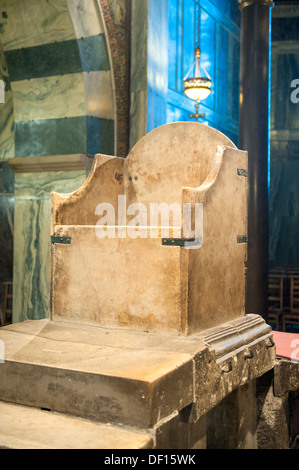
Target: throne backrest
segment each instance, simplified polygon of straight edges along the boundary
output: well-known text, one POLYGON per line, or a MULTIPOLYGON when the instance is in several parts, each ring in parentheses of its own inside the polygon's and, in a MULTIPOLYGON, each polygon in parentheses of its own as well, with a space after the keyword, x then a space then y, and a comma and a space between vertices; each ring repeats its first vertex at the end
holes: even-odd
POLYGON ((135 145, 128 155, 125 168, 125 191, 128 203, 139 202, 146 204, 153 202, 164 202, 169 204, 182 202, 182 187, 188 187, 196 188, 201 185, 207 178, 212 166, 218 146, 226 146, 236 148, 230 139, 220 132, 203 124, 186 122, 180 122, 164 125, 150 132, 135 145))

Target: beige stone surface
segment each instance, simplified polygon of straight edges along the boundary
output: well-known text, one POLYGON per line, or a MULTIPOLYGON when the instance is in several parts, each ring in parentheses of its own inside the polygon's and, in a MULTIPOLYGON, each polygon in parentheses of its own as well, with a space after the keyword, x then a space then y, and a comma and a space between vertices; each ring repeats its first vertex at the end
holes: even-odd
POLYGON ((250 381, 224 398, 220 404, 207 413, 207 448, 212 449, 257 449, 257 435, 256 431, 257 425, 256 394, 256 386, 255 381, 250 381))
POLYGON ((79 322, 61 321, 54 322, 45 320, 25 322, 0 328, 0 338, 5 346, 5 362, 0 365, 0 400, 46 408, 102 422, 157 429, 174 414, 193 404, 195 422, 233 390, 264 373, 275 364, 275 346, 272 342, 271 328, 257 315, 249 315, 196 335, 182 337, 166 334, 86 326, 79 322))
POLYGON ((58 411, 98 420, 105 423, 111 422, 144 428, 153 427, 162 419, 187 405, 194 400, 193 377, 193 357, 196 351, 207 347, 197 338, 187 342, 178 342, 179 338, 173 337, 168 341, 163 335, 121 330, 115 330, 96 327, 84 327, 80 324, 40 321, 36 327, 36 321, 30 321, 0 329, 0 339, 5 343, 5 362, 0 365, 0 399, 7 401, 39 407, 44 407, 58 411))
MULTIPOLYGON (((63 318, 80 320, 106 327, 131 328, 143 331, 157 331, 179 335, 189 335, 245 315, 245 264, 247 248, 246 243, 237 243, 237 237, 247 235, 246 177, 238 175, 238 169, 247 170, 247 153, 237 150, 232 142, 217 130, 198 123, 183 122, 169 124, 156 129, 145 136, 135 145, 126 159, 96 154, 94 165, 87 180, 81 188, 69 195, 52 194, 52 235, 72 238, 70 245, 52 244, 52 273, 51 318, 55 320, 63 318), (149 215, 149 203, 179 204, 190 203, 194 214, 195 203, 203 203, 203 245, 196 249, 162 245, 162 232, 155 239, 148 236, 150 221, 146 219, 147 238, 131 238, 128 234, 123 238, 118 237, 118 199, 120 195, 126 197, 126 204, 143 203, 149 215), (96 225, 100 216, 95 214, 97 205, 104 202, 114 206, 116 217, 115 238, 99 239, 96 234, 96 225)), ((127 213, 125 229, 129 227, 131 217, 127 213)))
POLYGON ((274 380, 273 384, 274 390, 274 394, 277 396, 282 396, 286 393, 290 391, 297 391, 299 388, 299 365, 298 361, 293 361, 288 359, 278 358, 275 364, 274 371, 274 380))
POLYGON ((245 263, 247 256, 247 243, 238 243, 238 236, 247 235, 247 177, 238 175, 237 170, 242 169, 247 170, 247 154, 234 149, 219 147, 210 174, 204 183, 198 189, 183 188, 183 201, 188 202, 198 202, 203 203, 203 246, 197 250, 186 250, 182 253, 188 258, 188 289, 187 320, 186 329, 189 334, 209 328, 241 316, 245 314, 245 263))
POLYGON ((150 435, 145 433, 130 430, 119 427, 88 421, 83 419, 77 418, 26 406, 22 406, 4 402, 0 402, 0 449, 96 449, 141 449, 152 448, 152 439, 150 435))
POLYGON ((163 247, 160 239, 118 239, 100 239, 96 236, 95 227, 85 226, 56 226, 55 235, 72 238, 72 245, 54 245, 52 260, 52 308, 51 315, 54 320, 64 319, 74 319, 104 327, 116 327, 137 328, 143 331, 167 331, 173 333, 180 331, 180 285, 181 281, 180 264, 180 247, 163 247))

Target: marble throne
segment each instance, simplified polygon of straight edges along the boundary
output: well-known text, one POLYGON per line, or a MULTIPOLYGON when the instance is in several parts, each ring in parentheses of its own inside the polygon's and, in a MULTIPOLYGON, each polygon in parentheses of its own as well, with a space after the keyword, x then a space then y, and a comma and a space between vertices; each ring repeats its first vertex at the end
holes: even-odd
MULTIPOLYGON (((87 421, 91 425, 98 426, 94 446, 98 448, 113 448, 121 445, 127 448, 205 448, 206 414, 234 391, 240 389, 273 368, 275 357, 275 346, 270 328, 257 311, 245 316, 245 266, 247 250, 247 153, 239 150, 225 135, 200 123, 171 123, 156 129, 141 139, 125 159, 96 154, 91 172, 82 187, 70 194, 52 193, 51 231, 51 303, 49 319, 25 322, 1 328, 0 338, 5 345, 5 360, 0 366, 0 407, 9 422, 11 404, 28 406, 36 413, 43 413, 42 408, 87 421), (169 211, 167 218, 162 209, 175 207, 177 211, 169 211), (150 217, 152 207, 160 209, 150 217)), ((247 437, 238 447, 254 447, 254 431, 249 423, 247 437)), ((0 446, 5 436, 5 422, 0 428, 0 446)), ((240 418, 240 426, 246 427, 248 412, 244 420, 240 418)), ((52 447, 62 445, 53 440, 52 447)), ((253 388, 249 399, 254 400, 253 388)))
POLYGON ((126 159, 96 155, 92 171, 85 184, 77 191, 68 195, 52 194, 52 271, 51 316, 53 320, 70 319, 106 327, 122 327, 184 335, 192 334, 244 315, 245 295, 246 225, 246 189, 247 153, 238 150, 228 138, 212 128, 196 123, 173 123, 153 131, 137 143, 126 159), (162 215, 155 219, 153 210, 158 207, 162 215), (163 220, 163 210, 170 213, 167 221, 163 220), (105 207, 112 217, 108 220, 105 207), (191 211, 183 214, 183 207, 191 211))

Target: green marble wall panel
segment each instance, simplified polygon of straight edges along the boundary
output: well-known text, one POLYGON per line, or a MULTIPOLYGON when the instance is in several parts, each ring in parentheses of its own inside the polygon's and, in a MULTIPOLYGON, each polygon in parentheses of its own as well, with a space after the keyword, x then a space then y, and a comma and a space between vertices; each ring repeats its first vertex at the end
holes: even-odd
POLYGON ((99 35, 87 37, 83 37, 78 40, 78 44, 80 53, 82 67, 82 71, 110 70, 110 66, 106 41, 105 34, 99 34, 99 35))
POLYGON ((86 178, 86 171, 81 171, 15 174, 15 223, 13 281, 14 285, 13 310, 13 323, 31 319, 47 318, 49 314, 50 278, 50 195, 51 191, 66 193, 74 191, 82 185, 86 178))
MULTIPOLYGON (((13 271, 13 248, 14 220, 14 195, 11 193, 0 193, 0 212, 1 216, 0 231, 0 254, 1 252, 0 261, 0 282, 8 281, 12 281, 13 271)), ((0 309, 2 306, 2 299, 0 296, 0 309)))
POLYGON ((95 118, 91 116, 86 116, 87 148, 86 154, 93 156, 97 153, 101 153, 109 155, 114 155, 114 121, 109 119, 95 118))
POLYGON ((47 155, 67 154, 80 153, 86 153, 86 117, 74 117, 63 119, 56 119, 16 122, 15 127, 15 142, 16 148, 15 157, 21 157, 47 155))
POLYGON ((67 2, 63 0, 0 0, 1 12, 6 12, 6 18, 1 19, 0 40, 2 40, 5 51, 15 49, 32 47, 57 41, 58 42, 74 39, 75 35, 72 21, 69 12, 67 2))
POLYGON ((4 103, 0 103, 0 161, 3 161, 13 157, 15 148, 14 139, 14 112, 13 95, 12 93, 10 79, 4 54, 2 45, 0 40, 0 79, 4 81, 5 86, 5 90, 4 103))
POLYGON ((114 154, 114 131, 111 127, 115 117, 113 82, 108 51, 99 3, 95 0, 15 0, 0 0, 0 39, 3 43, 6 65, 7 77, 11 86, 6 105, 0 117, 0 123, 3 130, 0 142, 0 160, 16 157, 65 154, 102 152, 114 154), (102 137, 100 133, 102 129, 105 133, 102 137))
POLYGON ((8 66, 11 81, 31 79, 57 75, 62 74, 77 73, 81 71, 81 63, 79 50, 77 40, 64 41, 63 43, 51 43, 39 46, 25 48, 6 51, 5 55, 8 66))
POLYGON ((21 121, 43 120, 69 117, 84 116, 86 111, 85 100, 85 92, 84 81, 81 73, 76 74, 60 75, 43 78, 12 82, 12 88, 14 99, 14 116, 16 122, 21 121))
POLYGON ((96 118, 89 116, 74 117, 61 119, 54 119, 34 121, 16 122, 15 127, 16 157, 23 157, 80 153, 93 155, 96 153, 105 153, 112 154, 114 146, 114 121, 105 119, 96 118))
MULTIPOLYGON (((0 255, 0 282, 11 281, 13 273, 13 229, 14 207, 14 175, 8 165, 7 160, 13 157, 15 152, 14 129, 14 115, 13 96, 3 49, 0 40, 0 78, 4 83, 4 102, 0 102, 0 255)), ((4 298, 4 288, 0 290, 0 310, 3 306, 4 298)))
MULTIPOLYGON (((5 77, 6 89, 5 105, 0 105, 0 244, 1 252, 8 254, 4 264, 0 266, 0 278, 6 271, 11 273, 12 269, 14 178, 6 162, 9 158, 53 155, 88 154, 93 155, 98 152, 114 155, 114 90, 108 52, 99 4, 98 0, 0 0, 0 42, 4 47, 0 51, 1 62, 0 77, 5 77)), ((80 186, 85 179, 85 172, 53 172, 48 173, 16 174, 16 199, 14 247, 16 251, 14 259, 14 269, 16 321, 23 319, 44 317, 48 310, 48 263, 48 238, 45 227, 49 227, 50 191, 70 192, 80 186)))
POLYGON ((113 94, 111 84, 111 75, 109 71, 96 71, 94 72, 88 72, 35 79, 12 82, 12 88, 14 99, 14 118, 16 122, 20 122, 37 120, 60 119, 67 117, 89 116, 113 120, 114 118, 113 94), (100 100, 97 97, 102 96, 100 100))
POLYGON ((0 163, 0 195, 9 193, 12 194, 14 191, 14 174, 9 165, 7 161, 3 161, 1 162, 0 163))
POLYGON ((14 156, 15 146, 14 133, 15 135, 14 122, 13 97, 11 91, 7 90, 5 93, 5 103, 0 103, 0 161, 3 161, 14 156))
POLYGON ((106 40, 104 34, 92 37, 71 40, 60 43, 51 43, 39 46, 6 51, 5 54, 11 81, 45 77, 63 74, 77 73, 83 71, 108 70, 110 69, 106 40))

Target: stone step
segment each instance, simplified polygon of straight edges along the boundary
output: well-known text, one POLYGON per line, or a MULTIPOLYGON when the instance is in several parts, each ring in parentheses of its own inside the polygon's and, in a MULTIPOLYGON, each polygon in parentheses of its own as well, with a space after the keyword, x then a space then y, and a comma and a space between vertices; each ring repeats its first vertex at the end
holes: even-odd
POLYGON ((7 402, 46 409, 99 422, 145 429, 154 428, 159 422, 193 402, 194 395, 193 384, 193 358, 202 345, 198 339, 187 339, 156 334, 75 325, 70 323, 55 323, 45 320, 36 320, 11 325, 0 329, 0 340, 5 348, 4 359, 0 365, 0 400, 7 402))
POLYGON ((0 449, 149 449, 153 447, 153 442, 150 434, 121 427, 91 421, 84 419, 44 410, 28 406, 18 405, 0 401, 0 449))

